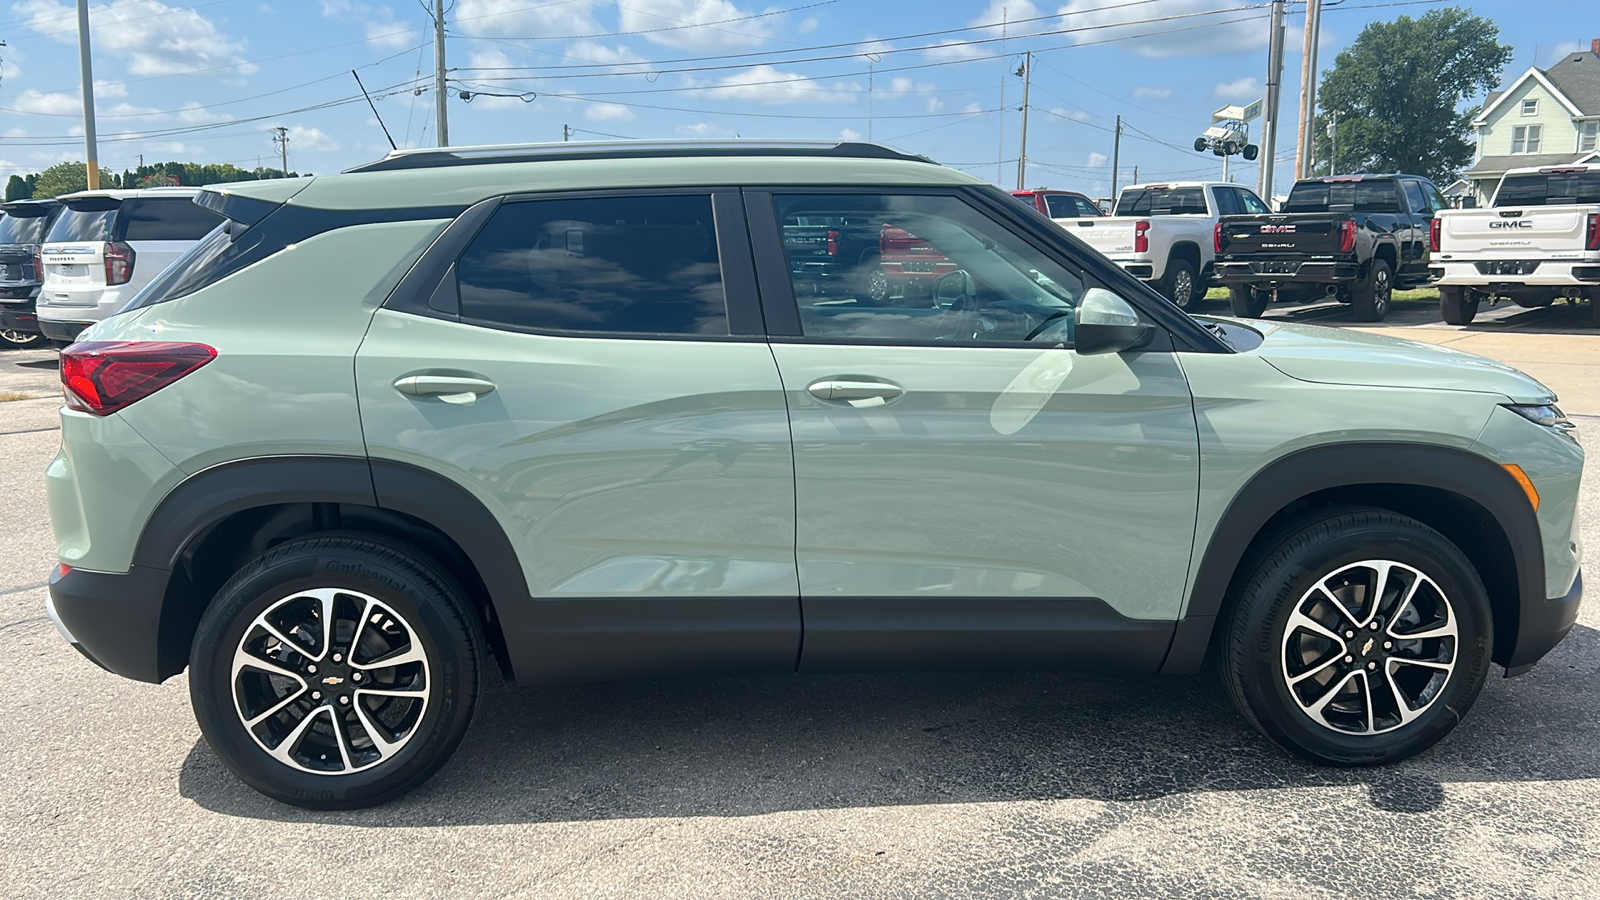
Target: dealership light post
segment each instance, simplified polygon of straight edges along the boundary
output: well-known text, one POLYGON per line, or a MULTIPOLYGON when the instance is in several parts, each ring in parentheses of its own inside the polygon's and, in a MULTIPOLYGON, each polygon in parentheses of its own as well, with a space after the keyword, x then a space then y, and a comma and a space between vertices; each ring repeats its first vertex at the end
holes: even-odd
POLYGON ((1266 88, 1266 104, 1261 141, 1261 160, 1258 194, 1270 204, 1273 196, 1274 168, 1278 122, 1284 38, 1284 18, 1285 0, 1273 0, 1271 9, 1268 69, 1266 88))
POLYGON ((87 185, 90 190, 99 189, 100 185, 95 125, 88 0, 77 0, 77 13, 79 34, 83 113, 85 137, 87 176, 87 185))

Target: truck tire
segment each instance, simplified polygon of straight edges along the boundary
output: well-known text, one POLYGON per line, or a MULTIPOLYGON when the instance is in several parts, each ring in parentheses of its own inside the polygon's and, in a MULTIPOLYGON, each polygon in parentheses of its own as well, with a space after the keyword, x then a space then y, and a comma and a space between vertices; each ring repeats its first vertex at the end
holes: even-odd
POLYGON ((1229 300, 1232 311, 1235 316, 1246 318, 1259 318, 1265 311, 1270 295, 1247 286, 1228 286, 1229 300))
POLYGON ((1393 282, 1393 272, 1388 262, 1380 257, 1371 260, 1367 281, 1352 288, 1352 313, 1356 320, 1365 322, 1382 321, 1386 316, 1390 307, 1393 282))
POLYGON ((1481 294, 1466 287, 1454 286, 1444 286, 1439 288, 1441 316, 1446 323, 1454 325, 1467 325, 1473 321, 1481 300, 1481 294))
POLYGON ((1199 282, 1194 264, 1188 260, 1181 259, 1169 259, 1160 292, 1181 309, 1190 311, 1196 308, 1205 295, 1205 288, 1199 282))

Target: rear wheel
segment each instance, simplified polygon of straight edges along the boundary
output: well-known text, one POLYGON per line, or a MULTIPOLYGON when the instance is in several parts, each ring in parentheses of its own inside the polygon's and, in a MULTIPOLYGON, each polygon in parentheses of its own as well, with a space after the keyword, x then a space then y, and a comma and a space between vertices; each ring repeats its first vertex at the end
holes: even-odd
POLYGON ((1352 289, 1352 312, 1357 321, 1382 321, 1386 316, 1390 307, 1393 284, 1393 272, 1388 262, 1381 258, 1375 258, 1370 262, 1368 277, 1365 283, 1357 285, 1352 289))
POLYGON ((1237 317, 1257 318, 1264 314, 1270 295, 1247 286, 1228 286, 1230 306, 1233 313, 1237 317))
POLYGON ((25 333, 13 330, 0 330, 0 346, 8 347, 43 346, 43 336, 38 333, 25 333))
POLYGON ((460 585, 430 560, 383 539, 357 535, 301 538, 281 545, 245 567, 221 589, 199 625, 190 660, 190 697, 205 739, 229 769, 255 790, 280 801, 307 808, 344 809, 375 805, 405 793, 431 776, 451 756, 469 724, 477 695, 483 642, 460 585))
POLYGON ((1187 259, 1169 259, 1163 281, 1161 293, 1181 309, 1188 311, 1194 309, 1204 295, 1204 290, 1199 286, 1195 265, 1187 259))
POLYGON ((1441 286, 1439 290, 1441 316, 1446 323, 1454 325, 1466 325, 1473 321, 1481 301, 1481 294, 1466 287, 1454 286, 1441 286))
POLYGON ((1492 645, 1492 614, 1478 574, 1458 548, 1436 531, 1409 517, 1378 509, 1349 507, 1315 512, 1290 523, 1274 535, 1232 601, 1233 613, 1224 636, 1222 667, 1225 686, 1244 716, 1267 736, 1302 758, 1339 765, 1371 765, 1404 760, 1442 739, 1471 707, 1487 675, 1492 645))

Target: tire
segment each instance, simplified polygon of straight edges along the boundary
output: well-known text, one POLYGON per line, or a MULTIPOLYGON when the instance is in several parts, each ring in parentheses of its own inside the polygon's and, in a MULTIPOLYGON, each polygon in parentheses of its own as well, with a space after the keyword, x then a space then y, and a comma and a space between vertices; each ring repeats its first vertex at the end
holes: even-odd
POLYGON ((1344 507, 1316 511, 1287 524, 1268 540, 1230 598, 1231 616, 1224 626, 1221 668, 1225 686, 1245 719, 1286 750, 1314 762, 1345 766, 1383 765, 1408 758, 1433 745, 1453 729, 1475 700, 1489 671, 1494 621, 1480 577, 1460 550, 1439 533, 1409 517, 1374 508, 1344 507), (1368 673, 1384 674, 1374 691, 1368 673), (1363 598, 1378 595, 1375 610, 1363 598), (1339 596, 1348 611, 1327 600, 1339 596), (1400 640, 1412 633, 1428 637, 1400 640))
POLYGON ((12 330, 0 330, 0 348, 5 348, 39 346, 44 346, 42 333, 25 333, 12 330))
POLYGON ((1441 316, 1446 323, 1453 325, 1467 325, 1473 321, 1481 301, 1481 294, 1468 288, 1456 286, 1441 286, 1439 290, 1441 316))
POLYGON ((1590 306, 1591 326, 1600 327, 1600 295, 1592 295, 1589 301, 1590 306))
POLYGON ((1393 284, 1393 272, 1388 262, 1381 258, 1375 258, 1370 262, 1368 277, 1364 283, 1354 286, 1352 290, 1352 314, 1357 321, 1381 321, 1386 317, 1390 307, 1393 284))
POLYGON ((1269 295, 1246 286, 1228 286, 1229 299, 1232 312, 1236 317, 1251 318, 1258 318, 1263 315, 1269 299, 1269 295))
POLYGON ((870 251, 863 254, 853 272, 852 279, 854 286, 852 291, 859 304, 877 303, 887 296, 887 286, 881 270, 878 253, 870 251))
POLYGON ((1205 289, 1199 282, 1195 266, 1192 262, 1186 259, 1168 259, 1162 285, 1161 293, 1182 310, 1191 311, 1198 307, 1205 294, 1205 289))
POLYGON ((286 542, 244 567, 221 589, 200 622, 190 657, 190 698, 205 740, 228 768, 254 790, 285 803, 311 809, 352 809, 384 803, 420 785, 447 761, 466 732, 478 695, 485 641, 461 585, 431 559, 381 537, 335 533, 286 542), (338 625, 328 641, 322 622, 338 625))

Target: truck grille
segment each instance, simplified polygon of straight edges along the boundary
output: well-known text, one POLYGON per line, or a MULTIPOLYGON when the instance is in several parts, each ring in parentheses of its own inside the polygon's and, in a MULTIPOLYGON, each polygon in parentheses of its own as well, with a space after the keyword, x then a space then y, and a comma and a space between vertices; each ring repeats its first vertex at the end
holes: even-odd
POLYGON ((1503 276, 1515 276, 1526 275, 1534 273, 1540 265, 1540 261, 1512 260, 1496 260, 1492 261, 1481 261, 1474 263, 1480 275, 1503 276))

